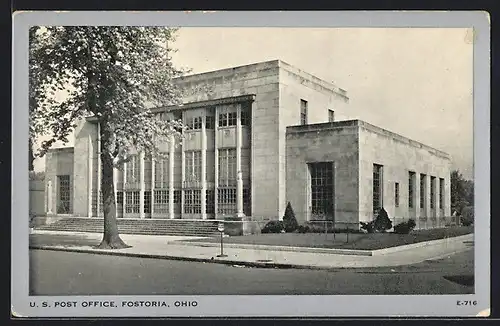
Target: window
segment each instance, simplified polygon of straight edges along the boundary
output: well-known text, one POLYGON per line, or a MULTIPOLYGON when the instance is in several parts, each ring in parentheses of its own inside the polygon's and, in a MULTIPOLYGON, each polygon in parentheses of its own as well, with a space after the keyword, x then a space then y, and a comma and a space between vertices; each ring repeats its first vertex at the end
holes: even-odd
POLYGON ((396 182, 395 185, 395 207, 399 207, 399 183, 396 182))
POLYGON ((218 191, 218 214, 226 215, 231 214, 235 214, 236 212, 236 188, 219 188, 218 191))
POLYGON ((439 205, 440 209, 444 209, 444 195, 445 187, 444 178, 440 178, 439 181, 439 186, 440 190, 439 195, 439 205))
POLYGON ((118 191, 117 194, 116 205, 117 217, 123 217, 123 204, 124 200, 123 193, 122 191, 118 191))
POLYGON ((168 153, 163 153, 164 157, 156 161, 155 162, 155 188, 168 188, 169 186, 169 158, 168 153))
POLYGON ((71 214, 71 198, 70 175, 61 175, 57 176, 58 182, 58 197, 57 214, 71 214))
POLYGON ((215 121, 214 116, 206 116, 205 128, 208 129, 214 129, 215 127, 215 121))
POLYGON ((244 188, 243 191, 243 211, 246 217, 247 216, 251 216, 251 189, 247 188, 244 188))
POLYGON ((151 213, 151 191, 145 191, 144 194, 144 213, 149 214, 151 213))
POLYGON ((219 127, 234 126, 236 125, 237 119, 237 113, 235 112, 229 112, 227 113, 223 113, 219 114, 219 127))
POLYGON ((433 176, 431 176, 430 182, 431 180, 430 191, 430 208, 433 209, 435 208, 435 194, 436 188, 435 190, 436 184, 436 178, 433 176))
POLYGON ((125 213, 134 213, 138 214, 140 209, 140 192, 138 191, 127 191, 125 194, 125 213))
POLYGON ((190 189, 192 190, 185 190, 184 193, 185 196, 184 201, 184 213, 189 214, 201 214, 201 190, 194 190, 190 189))
POLYGON ((311 182, 311 198, 312 214, 324 215, 327 218, 333 218, 334 211, 333 176, 333 162, 319 162, 310 164, 311 182))
POLYGON ((301 125, 303 125, 307 124, 308 102, 304 100, 301 99, 300 115, 301 121, 301 125))
POLYGON ((185 170, 186 174, 185 179, 186 181, 197 182, 201 181, 201 151, 188 151, 190 152, 185 152, 185 170))
POLYGON ((202 117, 191 117, 193 118, 188 118, 186 124, 187 127, 193 130, 200 130, 202 127, 202 117))
POLYGON ((219 185, 224 186, 231 186, 236 184, 236 177, 237 179, 236 172, 237 174, 236 167, 236 149, 232 148, 230 149, 219 149, 219 161, 218 165, 219 169, 219 185))
POLYGON ((181 190, 174 190, 174 198, 173 200, 175 204, 177 204, 181 203, 181 190))
POLYGON ((214 214, 215 212, 215 206, 214 208, 215 200, 215 190, 213 189, 207 189, 206 192, 206 213, 209 214, 214 214))
POLYGON ((169 209, 169 191, 167 190, 155 190, 154 193, 154 211, 155 213, 164 214, 168 213, 169 209))
POLYGON ((328 118, 329 122, 334 122, 334 111, 330 109, 328 111, 328 118))
POLYGON ((241 125, 244 126, 250 126, 250 116, 249 112, 245 111, 242 111, 241 114, 241 125))
POLYGON ((420 208, 423 209, 425 208, 426 187, 426 175, 424 174, 420 174, 420 208))
POLYGON ((133 188, 138 188, 139 186, 139 156, 137 155, 133 155, 130 160, 126 163, 126 185, 133 188))
POLYGON ((374 214, 378 214, 379 209, 383 207, 383 165, 373 164, 373 210, 374 214))
POLYGON ((408 191, 408 202, 409 208, 414 208, 414 198, 415 180, 415 172, 409 171, 409 176, 408 182, 409 186, 408 191))
POLYGON ((144 159, 144 184, 149 185, 151 185, 152 180, 152 165, 153 163, 152 158, 150 155, 146 155, 144 159))

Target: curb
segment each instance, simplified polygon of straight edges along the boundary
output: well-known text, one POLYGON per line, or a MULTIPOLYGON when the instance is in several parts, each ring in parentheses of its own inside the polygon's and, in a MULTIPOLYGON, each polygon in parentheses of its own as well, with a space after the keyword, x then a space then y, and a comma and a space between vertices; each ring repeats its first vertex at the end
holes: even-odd
POLYGON ((291 269, 325 270, 329 270, 330 271, 335 270, 367 268, 374 268, 372 267, 330 267, 316 266, 292 264, 255 262, 244 261, 226 260, 216 259, 215 257, 209 258, 200 258, 179 256, 175 256, 152 254, 133 253, 103 250, 99 250, 75 248, 30 245, 28 249, 38 250, 85 253, 100 255, 107 255, 127 257, 146 258, 194 262, 213 263, 228 265, 236 265, 249 267, 266 268, 291 269))
MULTIPOLYGON (((224 243, 224 246, 229 248, 252 249, 260 250, 279 251, 306 252, 304 253, 319 253, 343 255, 372 256, 383 255, 396 252, 433 245, 445 244, 451 242, 459 241, 473 236, 473 233, 459 236, 442 239, 433 240, 398 246, 374 250, 339 249, 331 248, 320 248, 302 247, 280 246, 264 245, 250 244, 244 244, 224 243)), ((184 241, 176 241, 176 244, 189 246, 210 247, 217 247, 221 244, 213 242, 198 242, 186 240, 184 241)))

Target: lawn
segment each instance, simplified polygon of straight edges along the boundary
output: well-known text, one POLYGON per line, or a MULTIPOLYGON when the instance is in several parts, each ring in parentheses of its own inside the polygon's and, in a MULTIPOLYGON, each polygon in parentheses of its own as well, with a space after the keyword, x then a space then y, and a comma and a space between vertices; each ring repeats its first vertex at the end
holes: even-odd
MULTIPOLYGON (((284 246, 327 248, 357 249, 360 250, 374 250, 426 241, 442 239, 446 237, 459 236, 475 232, 472 225, 468 227, 455 227, 421 230, 415 230, 410 234, 405 235, 392 233, 376 233, 372 234, 354 233, 347 234, 345 233, 330 234, 320 233, 308 233, 304 234, 298 233, 261 234, 242 236, 235 236, 224 238, 224 243, 284 246)), ((219 242, 220 238, 216 238, 192 240, 194 242, 219 242)))

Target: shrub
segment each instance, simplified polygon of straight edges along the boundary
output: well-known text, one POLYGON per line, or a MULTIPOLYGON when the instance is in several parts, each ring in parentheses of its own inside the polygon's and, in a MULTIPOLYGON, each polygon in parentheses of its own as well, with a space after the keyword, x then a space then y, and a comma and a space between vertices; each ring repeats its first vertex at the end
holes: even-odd
POLYGON ((271 220, 273 221, 269 221, 261 230, 261 233, 281 233, 283 230, 284 232, 284 225, 282 221, 276 220, 271 220))
POLYGON ((368 233, 380 232, 384 232, 392 228, 392 222, 389 218, 387 213, 384 208, 381 208, 375 219, 369 222, 360 222, 361 228, 361 229, 366 231, 368 233))
POLYGON ((390 220, 386 211, 384 208, 381 208, 375 220, 374 227, 376 231, 380 232, 384 232, 392 228, 392 221, 390 220))
POLYGON ((284 215, 283 220, 284 228, 286 232, 294 232, 299 226, 297 221, 292 207, 290 202, 288 202, 284 215))
POLYGON ((300 233, 308 233, 312 230, 311 229, 308 225, 299 225, 297 229, 297 232, 300 233))
POLYGON ((401 234, 408 234, 414 229, 416 225, 415 220, 411 219, 408 220, 408 221, 400 223, 394 226, 394 233, 401 234))
POLYGON ((363 230, 367 232, 368 233, 374 233, 375 229, 374 226, 374 222, 376 221, 372 221, 370 222, 360 222, 361 228, 363 230))
POLYGON ((462 213, 460 217, 461 224, 464 226, 469 226, 473 224, 474 222, 474 207, 472 206, 468 206, 463 208, 462 213))

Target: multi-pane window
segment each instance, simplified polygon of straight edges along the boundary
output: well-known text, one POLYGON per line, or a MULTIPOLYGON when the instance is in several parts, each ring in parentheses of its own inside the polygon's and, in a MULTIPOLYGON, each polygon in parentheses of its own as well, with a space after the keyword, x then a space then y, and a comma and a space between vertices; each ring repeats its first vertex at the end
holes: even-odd
POLYGON ((130 160, 126 163, 126 180, 125 182, 127 186, 132 187, 138 187, 139 185, 140 164, 138 155, 133 155, 130 160))
POLYGON ((117 217, 122 217, 123 213, 123 204, 124 200, 123 193, 122 191, 118 191, 117 194, 116 205, 117 217))
POLYGON ((236 188, 219 188, 218 191, 218 214, 227 215, 236 213, 236 188))
POLYGON ((168 213, 169 209, 169 191, 167 190, 155 190, 154 193, 154 211, 155 213, 164 214, 168 213))
POLYGON ((382 189, 383 185, 383 165, 373 164, 373 210, 375 214, 377 214, 379 210, 379 209, 383 207, 383 193, 382 189))
POLYGON ((319 162, 317 163, 311 163, 310 167, 311 177, 311 198, 312 214, 324 215, 327 218, 333 218, 334 208, 333 179, 333 162, 319 162))
POLYGON ((219 171, 218 175, 219 179, 219 185, 224 186, 235 185, 237 177, 236 160, 236 149, 232 148, 230 149, 219 149, 219 156, 218 154, 219 160, 218 165, 219 171))
POLYGON ((149 214, 151 213, 151 191, 145 191, 144 194, 144 213, 149 214))
POLYGON ((57 214, 67 214, 71 213, 71 197, 70 176, 68 175, 61 175, 57 176, 58 182, 58 197, 57 214))
POLYGON ((189 128, 193 130, 200 130, 202 127, 202 117, 192 117, 187 120, 186 125, 189 128))
POLYGON ((169 158, 167 153, 164 153, 164 157, 160 159, 155 162, 155 188, 168 188, 169 186, 169 158))
POLYGON ((219 115, 219 119, 218 124, 219 122, 219 127, 234 126, 236 125, 237 119, 237 113, 235 112, 228 112, 224 113, 220 113, 219 115))
POLYGON ((215 201, 215 190, 213 189, 207 189, 206 192, 206 213, 209 214, 214 214, 215 212, 215 205, 214 207, 215 201))
POLYGON ((440 178, 439 181, 439 189, 440 187, 439 196, 439 205, 440 209, 444 209, 444 193, 445 189, 444 178, 440 178))
POLYGON ((140 209, 140 192, 138 191, 127 191, 125 194, 125 213, 139 213, 140 209))
POLYGON ((207 117, 206 115, 205 128, 208 129, 214 129, 215 127, 215 117, 210 115, 208 115, 207 117))
POLYGON ((173 202, 176 204, 182 203, 181 202, 181 190, 174 190, 173 198, 173 202))
POLYGON ((184 190, 184 213, 189 214, 201 214, 201 190, 194 189, 184 190))
POLYGON ((301 125, 303 125, 307 124, 308 106, 308 102, 304 100, 301 99, 300 108, 300 113, 301 125))
POLYGON ((334 110, 329 109, 328 112, 328 121, 330 122, 334 122, 334 110))
POLYGON ((409 171, 408 178, 408 186, 409 184, 408 191, 408 202, 409 208, 414 208, 414 198, 415 180, 415 172, 409 171))
POLYGON ((435 194, 436 188, 435 190, 436 184, 436 178, 433 176, 431 176, 430 179, 431 184, 430 185, 430 208, 433 209, 435 208, 435 194))
POLYGON ((188 151, 190 152, 185 152, 185 170, 186 174, 185 179, 187 181, 201 181, 201 151, 188 151))
POLYGON ((149 186, 151 185, 152 173, 152 165, 153 163, 151 155, 146 155, 144 159, 144 184, 149 186))
POLYGON ((399 183, 398 184, 396 181, 394 190, 395 192, 395 207, 399 207, 399 183))
POLYGON ((423 209, 425 208, 426 187, 426 175, 424 174, 420 174, 420 208, 423 209))

